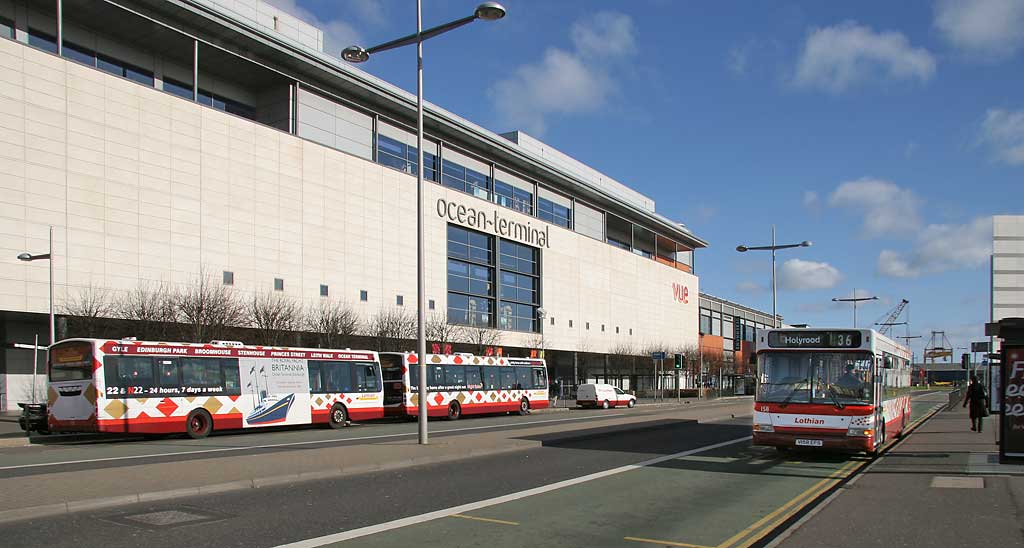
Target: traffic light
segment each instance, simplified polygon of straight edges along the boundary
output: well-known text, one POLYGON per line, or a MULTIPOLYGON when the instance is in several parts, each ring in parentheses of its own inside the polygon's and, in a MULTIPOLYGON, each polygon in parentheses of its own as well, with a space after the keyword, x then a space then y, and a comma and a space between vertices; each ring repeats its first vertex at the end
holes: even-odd
POLYGON ((970 355, 967 353, 963 353, 961 357, 961 365, 962 369, 966 370, 969 369, 970 363, 970 355))
POLYGON ((682 369, 684 364, 684 355, 680 353, 676 353, 674 356, 674 365, 676 369, 682 369))

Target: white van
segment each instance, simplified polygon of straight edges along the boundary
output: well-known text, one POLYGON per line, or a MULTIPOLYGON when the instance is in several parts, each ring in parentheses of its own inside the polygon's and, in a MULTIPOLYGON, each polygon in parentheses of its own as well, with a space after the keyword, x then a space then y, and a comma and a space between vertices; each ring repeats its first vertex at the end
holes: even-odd
POLYGON ((598 407, 605 408, 623 406, 631 408, 636 404, 636 397, 627 393, 620 389, 609 384, 603 384, 590 383, 580 385, 577 390, 577 397, 576 402, 578 406, 585 407, 598 407))

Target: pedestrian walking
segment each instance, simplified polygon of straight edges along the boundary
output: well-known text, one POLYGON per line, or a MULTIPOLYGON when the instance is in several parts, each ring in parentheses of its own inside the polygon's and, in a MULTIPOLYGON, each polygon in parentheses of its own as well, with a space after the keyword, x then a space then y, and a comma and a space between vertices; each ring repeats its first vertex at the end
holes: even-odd
POLYGON ((988 395, 975 374, 972 374, 970 378, 970 385, 968 386, 963 406, 969 408, 969 414, 971 421, 971 431, 982 432, 983 418, 988 416, 988 395))
POLYGON ((549 389, 551 396, 551 407, 556 407, 558 399, 560 395, 560 384, 556 381, 552 381, 549 389))

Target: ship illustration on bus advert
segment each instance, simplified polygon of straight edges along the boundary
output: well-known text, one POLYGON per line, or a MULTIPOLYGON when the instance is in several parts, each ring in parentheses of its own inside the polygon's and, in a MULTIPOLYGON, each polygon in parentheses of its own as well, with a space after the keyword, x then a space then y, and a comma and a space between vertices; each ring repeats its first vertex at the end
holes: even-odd
POLYGON ((254 380, 246 385, 253 390, 253 395, 258 397, 258 404, 246 418, 246 422, 252 425, 256 424, 261 425, 273 424, 283 422, 287 419, 288 412, 296 397, 293 393, 278 399, 270 398, 266 387, 268 385, 265 367, 261 366, 259 372, 265 381, 261 387, 255 368, 250 369, 250 377, 254 380))

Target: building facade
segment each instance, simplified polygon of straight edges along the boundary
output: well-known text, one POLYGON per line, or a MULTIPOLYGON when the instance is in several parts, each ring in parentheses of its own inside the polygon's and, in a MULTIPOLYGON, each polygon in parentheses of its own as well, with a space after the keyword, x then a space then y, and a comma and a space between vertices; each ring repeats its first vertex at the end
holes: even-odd
MULTIPOLYGON (((1024 216, 996 215, 993 219, 993 252, 991 262, 991 322, 998 322, 1002 319, 1012 317, 1024 317, 1024 216)), ((993 338, 994 351, 998 351, 998 338, 993 338)))
MULTIPOLYGON (((56 307, 98 292, 111 299, 147 287, 181 288, 211 280, 248 299, 261 294, 284 295, 307 308, 326 301, 346 303, 366 322, 386 311, 416 312, 416 198, 415 97, 324 52, 321 31, 257 0, 0 0, 0 331, 6 344, 48 340, 49 268, 53 266, 56 307), (20 252, 46 253, 53 226, 51 261, 18 262, 20 252)), ((608 354, 623 346, 678 348, 697 345, 699 288, 692 253, 707 244, 681 224, 657 214, 653 200, 519 131, 498 135, 428 103, 425 118, 425 268, 427 312, 470 330, 490 330, 490 346, 513 355, 546 349, 557 379, 575 376, 576 353, 608 354)), ((32 351, 4 348, 0 365, 4 407, 31 397, 32 351)))

